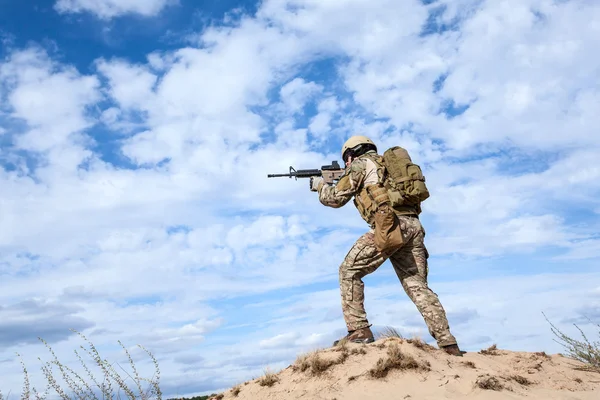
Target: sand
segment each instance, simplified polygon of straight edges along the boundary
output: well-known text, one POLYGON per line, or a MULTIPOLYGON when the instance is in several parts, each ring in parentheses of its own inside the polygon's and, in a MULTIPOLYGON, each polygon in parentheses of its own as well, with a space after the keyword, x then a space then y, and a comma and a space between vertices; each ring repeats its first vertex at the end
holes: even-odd
POLYGON ((543 353, 519 352, 493 348, 489 351, 467 353, 462 357, 451 356, 418 340, 407 340, 396 338, 386 338, 367 345, 349 344, 341 347, 325 349, 299 356, 295 363, 283 370, 272 374, 268 380, 265 375, 253 380, 242 383, 218 395, 217 399, 261 400, 306 399, 341 400, 376 399, 479 399, 483 400, 504 399, 557 399, 600 400, 600 373, 581 370, 583 364, 558 354, 550 355, 543 353))

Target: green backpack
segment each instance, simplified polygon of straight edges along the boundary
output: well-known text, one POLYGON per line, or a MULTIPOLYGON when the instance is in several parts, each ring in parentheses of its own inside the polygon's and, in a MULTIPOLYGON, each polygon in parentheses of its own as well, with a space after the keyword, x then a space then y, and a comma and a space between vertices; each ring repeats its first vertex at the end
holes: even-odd
POLYGON ((425 183, 425 178, 419 165, 413 163, 406 149, 399 146, 394 146, 385 151, 383 155, 383 159, 387 173, 387 178, 384 185, 388 187, 388 192, 392 207, 397 207, 408 206, 420 208, 420 203, 427 199, 430 195, 425 183))

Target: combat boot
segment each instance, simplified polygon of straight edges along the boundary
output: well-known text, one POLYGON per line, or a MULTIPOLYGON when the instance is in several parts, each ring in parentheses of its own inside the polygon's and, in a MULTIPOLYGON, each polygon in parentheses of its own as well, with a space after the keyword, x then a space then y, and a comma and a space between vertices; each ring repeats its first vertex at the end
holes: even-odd
POLYGON ((462 357, 465 352, 461 351, 457 344, 451 344, 453 345, 443 346, 442 345, 442 350, 451 355, 462 357))
POLYGON ((358 329, 353 331, 349 331, 349 332, 345 337, 334 342, 333 346, 335 346, 343 340, 353 343, 360 343, 365 344, 375 342, 374 337, 372 332, 368 326, 364 328, 358 329))

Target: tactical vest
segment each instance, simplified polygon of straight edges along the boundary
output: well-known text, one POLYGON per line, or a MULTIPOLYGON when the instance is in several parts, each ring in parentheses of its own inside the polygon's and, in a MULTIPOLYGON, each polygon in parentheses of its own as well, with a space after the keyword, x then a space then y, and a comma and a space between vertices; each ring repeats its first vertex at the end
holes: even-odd
POLYGON ((421 212, 420 203, 429 196, 420 167, 412 162, 406 151, 399 147, 392 147, 381 156, 375 153, 365 153, 358 158, 368 158, 375 164, 378 182, 364 187, 354 196, 354 203, 361 216, 369 225, 373 226, 375 213, 380 205, 387 202, 397 215, 413 215, 418 216, 421 212))

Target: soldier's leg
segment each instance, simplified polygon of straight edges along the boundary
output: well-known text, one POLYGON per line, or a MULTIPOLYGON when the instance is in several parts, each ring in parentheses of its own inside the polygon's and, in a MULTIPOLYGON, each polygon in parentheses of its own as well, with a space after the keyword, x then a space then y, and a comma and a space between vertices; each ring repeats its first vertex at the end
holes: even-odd
POLYGON ((426 322, 429 331, 440 347, 456 344, 456 338, 451 334, 445 311, 436 293, 430 289, 427 282, 428 270, 428 254, 424 242, 425 232, 418 218, 401 216, 400 221, 402 232, 406 232, 405 237, 406 245, 391 256, 390 260, 405 291, 414 303, 426 322))
POLYGON ((341 296, 342 310, 348 331, 352 331, 367 327, 369 326, 364 305, 364 284, 362 280, 363 277, 375 271, 378 267, 382 265, 386 258, 378 251, 375 245, 373 232, 369 231, 359 238, 347 254, 339 269, 339 277, 341 296))

